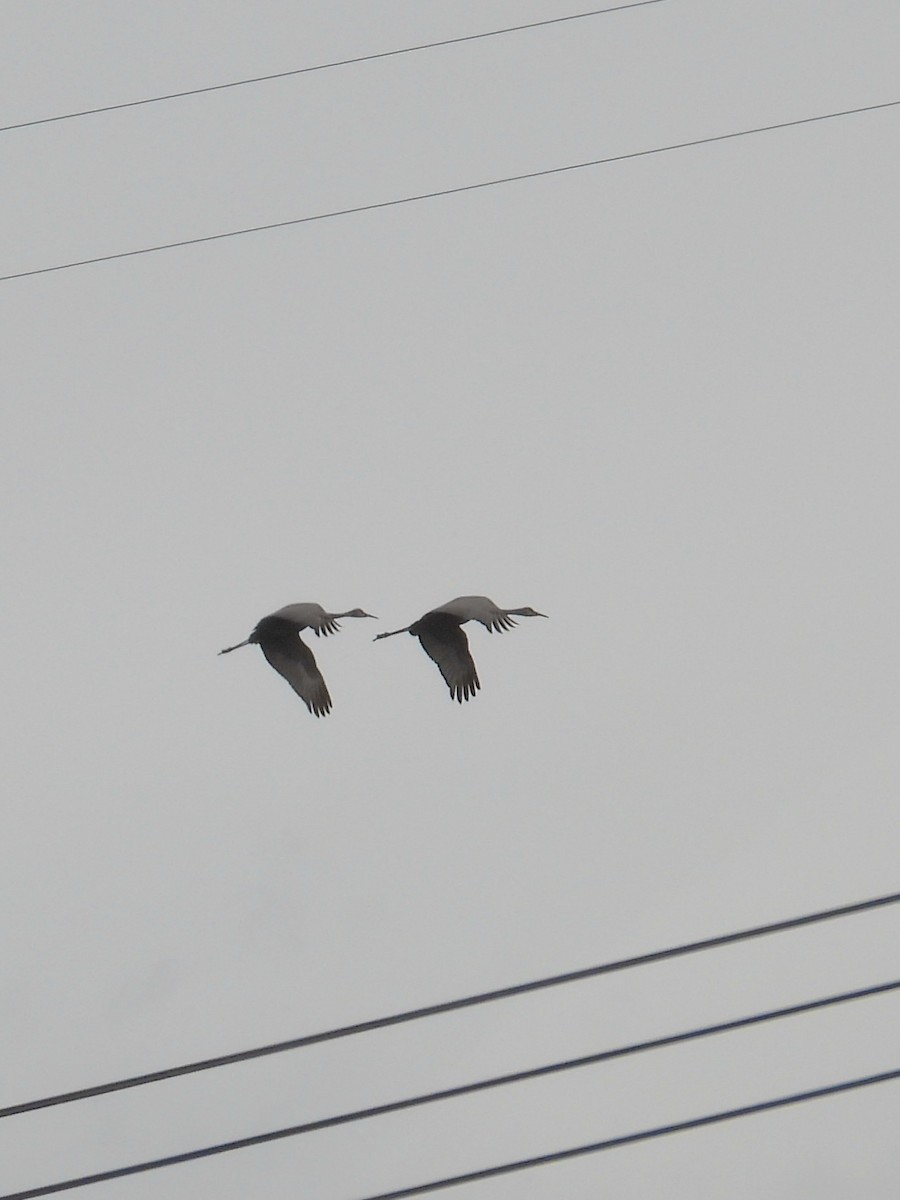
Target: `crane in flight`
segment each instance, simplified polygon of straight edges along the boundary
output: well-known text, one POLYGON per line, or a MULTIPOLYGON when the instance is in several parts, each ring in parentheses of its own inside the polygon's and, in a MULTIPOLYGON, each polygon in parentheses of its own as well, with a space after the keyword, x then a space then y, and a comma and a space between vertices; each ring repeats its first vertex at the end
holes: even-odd
POLYGON ((428 612, 408 627, 377 635, 375 641, 406 632, 417 637, 426 653, 437 665, 450 691, 451 698, 461 703, 471 698, 481 686, 462 625, 471 620, 479 621, 490 632, 508 630, 517 624, 513 617, 547 616, 529 607, 502 609, 485 596, 467 596, 457 598, 428 612))
POLYGON ((299 636, 301 629, 312 629, 318 637, 336 633, 340 628, 338 620, 348 617, 373 617, 359 608, 340 613, 327 613, 320 605, 312 603, 294 603, 286 606, 262 618, 245 641, 221 650, 218 654, 225 654, 249 644, 258 644, 270 665, 278 671, 305 703, 309 711, 318 717, 326 715, 331 709, 332 703, 327 687, 310 648, 299 636))

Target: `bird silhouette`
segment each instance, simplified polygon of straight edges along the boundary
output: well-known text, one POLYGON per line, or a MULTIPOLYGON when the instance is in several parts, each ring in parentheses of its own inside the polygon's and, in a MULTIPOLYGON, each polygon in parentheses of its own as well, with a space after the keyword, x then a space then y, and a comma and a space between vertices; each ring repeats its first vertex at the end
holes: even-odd
POLYGON ((312 629, 317 636, 327 636, 340 630, 338 620, 348 617, 373 617, 359 608, 340 613, 327 613, 320 605, 312 603, 297 603, 288 605, 262 618, 245 641, 221 650, 219 655, 229 653, 245 645, 258 644, 268 662, 290 685, 303 700, 309 711, 318 717, 326 715, 331 709, 332 701, 311 649, 299 636, 301 629, 312 629))
POLYGON ((502 610, 487 597, 467 596, 457 598, 428 612, 410 626, 377 635, 375 641, 406 632, 417 637, 426 653, 437 665, 450 691, 451 698, 461 703, 473 697, 481 685, 462 625, 471 620, 479 621, 490 632, 502 632, 516 626, 515 617, 547 616, 529 607, 502 610))

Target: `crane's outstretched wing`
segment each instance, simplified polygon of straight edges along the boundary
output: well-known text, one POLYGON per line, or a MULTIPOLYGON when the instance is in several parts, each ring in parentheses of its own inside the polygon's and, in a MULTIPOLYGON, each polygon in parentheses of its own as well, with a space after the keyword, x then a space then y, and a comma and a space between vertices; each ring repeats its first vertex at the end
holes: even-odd
POLYGON ((469 650, 467 638, 457 621, 440 613, 432 613, 421 619, 410 629, 419 639, 424 650, 437 665, 450 691, 451 697, 460 703, 474 696, 480 685, 474 661, 469 650))
POLYGON ((517 622, 511 617, 501 611, 486 618, 478 618, 484 626, 490 632, 504 632, 517 626, 517 622))
POLYGON ((332 702, 323 677, 318 668, 312 651, 300 638, 295 628, 289 627, 283 629, 269 627, 260 638, 259 643, 265 657, 271 666, 280 673, 306 704, 309 711, 317 716, 324 716, 331 710, 332 702))
POLYGON ((295 630, 306 628, 312 629, 317 636, 327 635, 337 632, 340 628, 333 614, 327 613, 318 603, 290 603, 269 616, 280 621, 289 621, 295 630))

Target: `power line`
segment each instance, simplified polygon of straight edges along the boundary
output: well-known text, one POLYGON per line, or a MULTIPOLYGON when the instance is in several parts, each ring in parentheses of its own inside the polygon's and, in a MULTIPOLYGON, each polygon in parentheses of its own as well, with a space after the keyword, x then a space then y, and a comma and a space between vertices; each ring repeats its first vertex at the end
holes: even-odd
POLYGON ((900 901, 900 892, 709 938, 499 989, 480 993, 327 1030, 289 1040, 240 1051, 8 1106, 0 1109, 0 1118, 7 1117, 233 1064, 447 1013, 552 987, 609 974, 798 928, 891 905, 900 901))
MULTIPOLYGON (((366 1197, 365 1200, 400 1200, 434 1191, 611 1149, 667 1135, 727 1121, 900 1078, 900 1068, 815 1089, 632 1133, 531 1158, 508 1163, 426 1183, 366 1197)), ((0 1198, 0 1200, 22 1200, 47 1193, 35 1191, 0 1198)))
POLYGON ((270 81, 388 58, 515 33, 656 4, 664 0, 632 0, 632 2, 513 26, 334 61, 213 85, 31 120, 0 127, 0 133, 115 111, 270 81))
POLYGON ((367 1119, 542 1077, 639 1053, 663 1048, 693 1040, 777 1020, 900 989, 898 980, 729 1021, 685 1031, 584 1056, 374 1106, 168 1156, 63 1181, 0 1199, 15 1200, 45 1195, 172 1166, 367 1119))
POLYGON ((757 127, 561 166, 377 202, 276 222, 94 257, 0 276, 0 282, 13 280, 183 247, 361 213, 513 183, 595 167, 798 126, 900 106, 900 99, 757 127))

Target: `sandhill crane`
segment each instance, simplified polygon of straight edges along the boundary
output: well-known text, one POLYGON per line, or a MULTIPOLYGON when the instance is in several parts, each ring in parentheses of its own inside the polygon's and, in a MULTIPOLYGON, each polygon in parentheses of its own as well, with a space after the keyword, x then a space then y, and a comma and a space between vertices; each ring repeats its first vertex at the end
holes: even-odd
POLYGON ((325 683, 311 650, 299 637, 300 630, 311 628, 317 636, 327 636, 340 630, 338 620, 347 617, 373 617, 359 608, 340 613, 327 613, 320 605, 312 603, 297 603, 288 605, 261 619, 247 640, 218 652, 225 654, 248 644, 258 644, 269 664, 277 670, 304 701, 309 711, 317 716, 324 716, 331 710, 332 702, 325 683))
POLYGON ((375 640, 406 632, 418 637, 424 650, 437 665, 450 691, 451 697, 460 703, 472 697, 481 686, 462 625, 471 620, 479 621, 490 632, 507 630, 516 625, 515 617, 547 616, 528 607, 503 610, 486 597, 468 596, 457 598, 428 612, 413 624, 400 630, 382 633, 376 636, 375 640))

